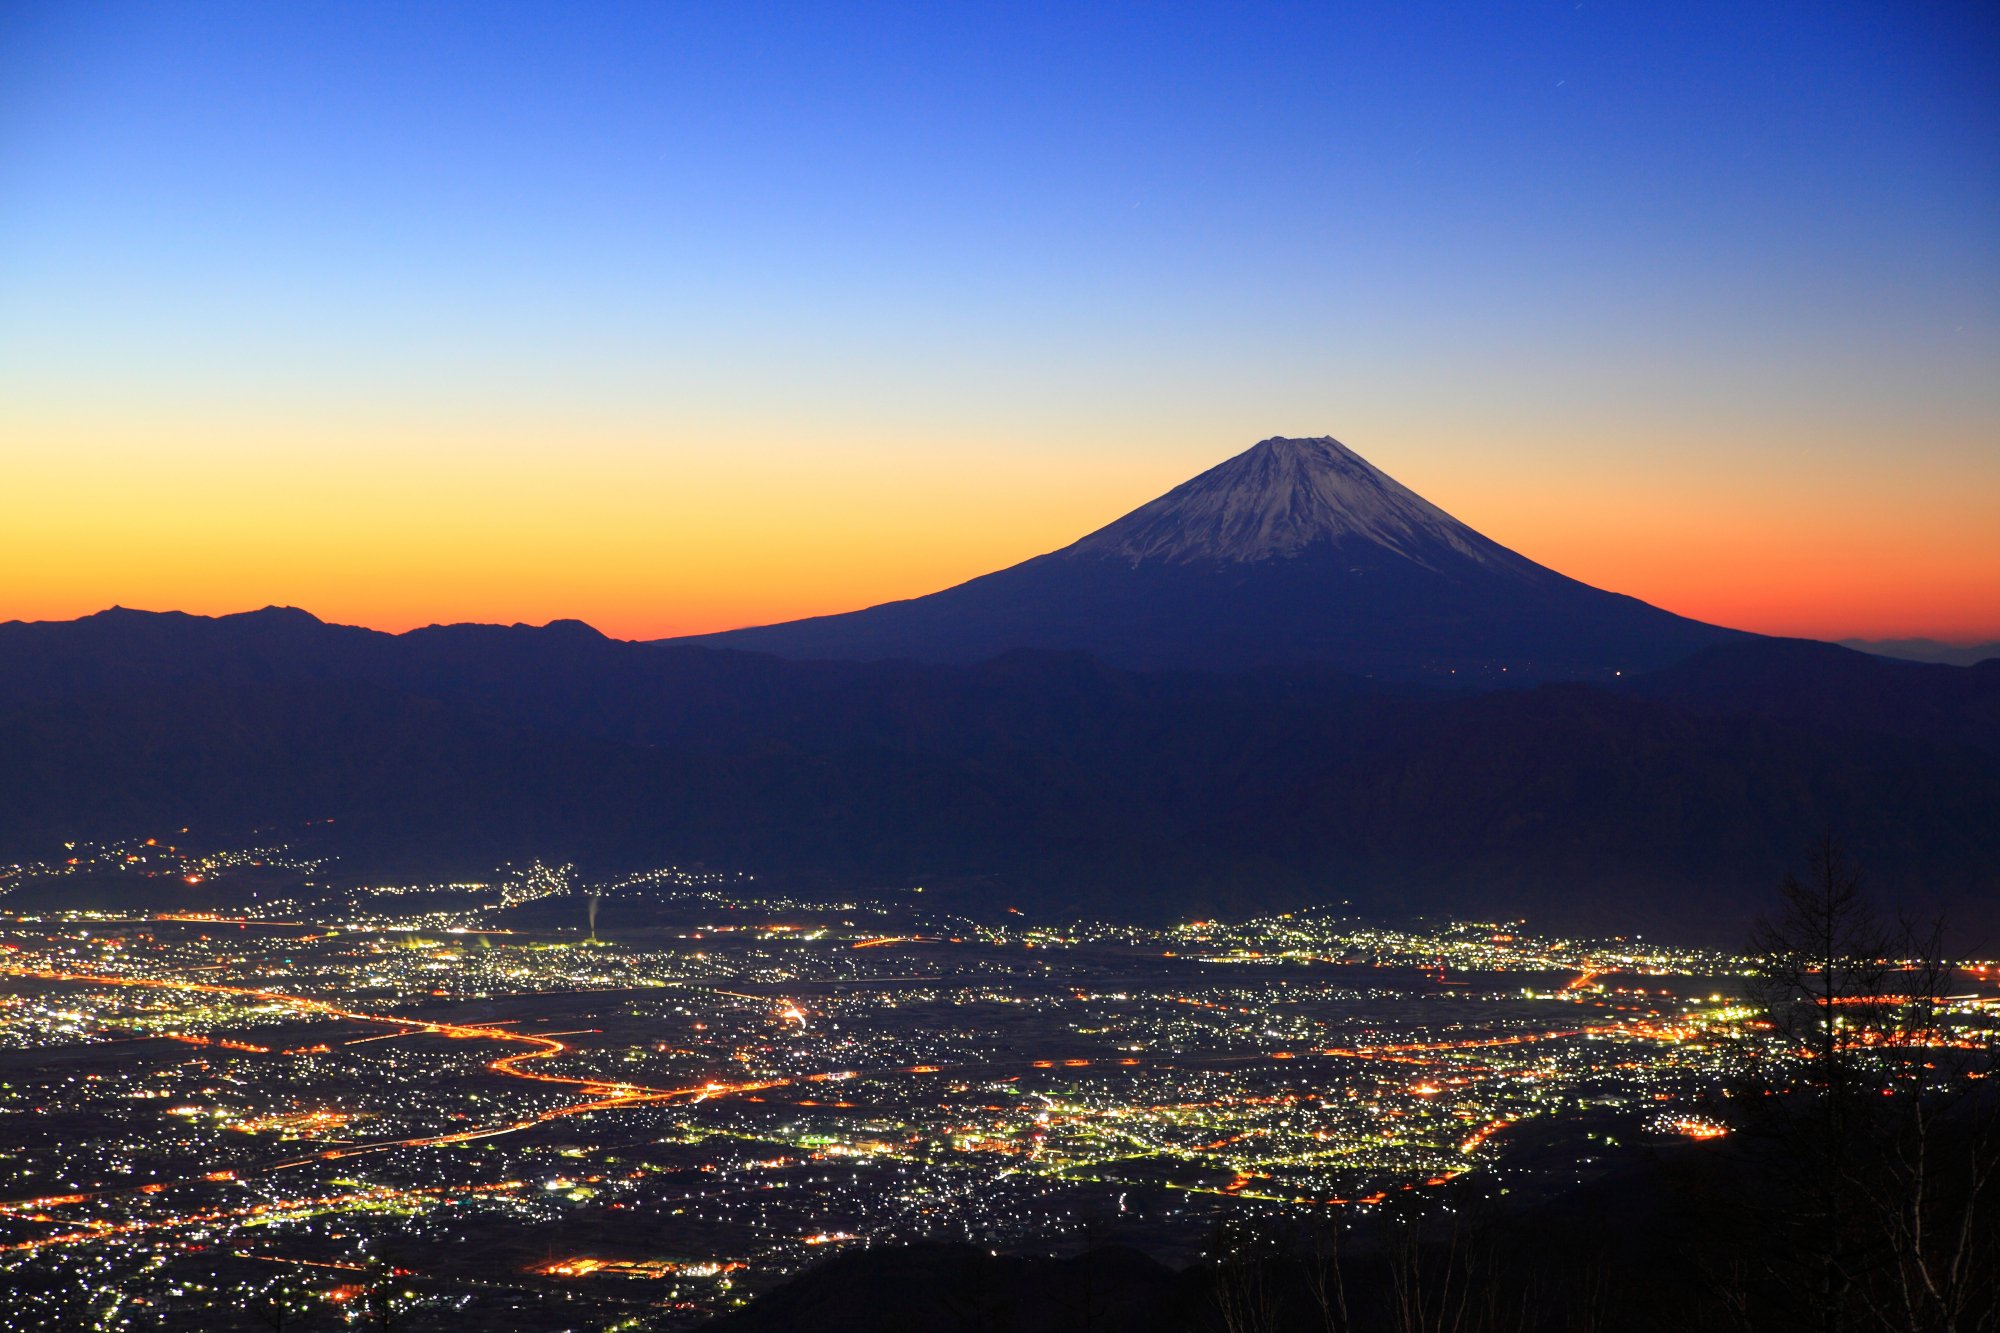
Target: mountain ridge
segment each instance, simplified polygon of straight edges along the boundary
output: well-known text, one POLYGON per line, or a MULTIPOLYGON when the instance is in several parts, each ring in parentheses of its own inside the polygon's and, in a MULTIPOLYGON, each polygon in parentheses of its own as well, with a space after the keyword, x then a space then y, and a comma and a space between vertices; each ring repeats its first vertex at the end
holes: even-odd
POLYGON ((2000 659, 2000 640, 1966 644, 1945 642, 1927 637, 1875 639, 1849 637, 1838 640, 1841 646, 1873 655, 1902 660, 1961 666, 1970 666, 1986 661, 2000 659))
POLYGON ((1815 834, 1837 828, 1885 892, 1957 903, 1960 921, 1991 920, 2000 895, 2000 669, 1898 664, 1823 644, 1747 639, 1615 688, 1571 683, 1482 692, 1369 680, 1313 664, 1228 673, 1133 672, 1075 652, 1017 651, 979 664, 805 662, 734 651, 617 641, 558 627, 446 626, 392 635, 287 617, 125 616, 0 628, 0 858, 51 856, 62 841, 198 825, 214 831, 332 818, 356 866, 476 869, 536 855, 622 869, 660 859, 728 865, 801 886, 960 882, 1030 907, 1152 919, 1351 901, 1358 911, 1520 915, 1618 930, 1675 928, 1726 937, 1815 834))

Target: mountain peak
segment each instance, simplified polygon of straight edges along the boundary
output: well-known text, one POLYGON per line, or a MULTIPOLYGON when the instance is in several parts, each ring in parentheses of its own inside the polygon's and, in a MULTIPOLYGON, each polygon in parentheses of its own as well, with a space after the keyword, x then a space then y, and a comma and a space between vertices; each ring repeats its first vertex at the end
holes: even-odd
POLYGON ((980 661, 1014 649, 1083 651, 1118 666, 1204 671, 1312 662, 1392 678, 1511 684, 1552 679, 1615 679, 1618 673, 1664 665, 1736 635, 1570 579, 1484 537, 1378 470, 1335 438, 1267 438, 1072 545, 926 596, 832 616, 703 636, 702 643, 803 658, 980 661))
POLYGON ((1405 488, 1331 436, 1296 438, 1267 438, 1058 553, 1065 556, 1097 556, 1142 563, 1256 562, 1298 556, 1315 547, 1380 548, 1434 571, 1467 560, 1526 573, 1532 566, 1405 488))

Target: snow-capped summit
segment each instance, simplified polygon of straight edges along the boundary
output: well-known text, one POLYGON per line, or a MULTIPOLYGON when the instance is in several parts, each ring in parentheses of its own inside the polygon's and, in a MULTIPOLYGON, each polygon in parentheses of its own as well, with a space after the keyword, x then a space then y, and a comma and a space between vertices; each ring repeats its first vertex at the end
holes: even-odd
POLYGON ((1257 561, 1295 556, 1317 544, 1370 542, 1429 568, 1466 559, 1523 573, 1534 567, 1383 474, 1332 436, 1308 438, 1271 437, 1214 467, 1057 554, 1119 557, 1133 562, 1257 561))
POLYGON ((1388 477, 1332 437, 1266 439, 1067 547, 928 596, 844 614, 702 636, 696 642, 804 658, 976 661, 1016 649, 1081 650, 1122 666, 1208 670, 1312 661, 1375 675, 1459 683, 1608 678, 1619 672, 1666 665, 1739 632, 1691 621, 1638 601, 1582 584, 1493 542, 1388 477))

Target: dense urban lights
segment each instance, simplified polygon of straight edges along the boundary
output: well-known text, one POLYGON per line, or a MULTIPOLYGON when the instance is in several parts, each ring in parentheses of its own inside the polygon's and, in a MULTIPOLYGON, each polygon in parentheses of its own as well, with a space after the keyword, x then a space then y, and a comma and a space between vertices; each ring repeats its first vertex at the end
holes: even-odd
MULTIPOLYGON (((335 884, 320 863, 275 846, 200 855, 159 841, 74 849, 58 864, 8 868, 6 886, 256 877, 259 891, 216 910, 28 910, 0 919, 0 1270, 17 1292, 0 1325, 27 1329, 80 1313, 95 1327, 200 1325, 207 1311, 299 1299, 353 1314, 385 1299, 524 1327, 564 1327, 579 1307, 670 1324, 723 1309, 835 1248, 925 1237, 1048 1247, 1109 1225, 1157 1250, 1189 1252, 1231 1210, 1370 1209, 1404 1193, 1468 1189, 1530 1195, 1587 1180, 1613 1145, 1710 1139, 1730 1130, 1729 1088, 1753 1051, 1777 1041, 1740 997, 1745 959, 1639 941, 1546 938, 1520 923, 1370 923, 1321 911, 1159 928, 933 910, 922 896, 818 903, 764 891, 746 876, 666 868, 601 886, 540 862, 480 884, 335 884)), ((1997 995, 1990 964, 1970 964, 1958 1008, 1989 1031, 1997 995)))

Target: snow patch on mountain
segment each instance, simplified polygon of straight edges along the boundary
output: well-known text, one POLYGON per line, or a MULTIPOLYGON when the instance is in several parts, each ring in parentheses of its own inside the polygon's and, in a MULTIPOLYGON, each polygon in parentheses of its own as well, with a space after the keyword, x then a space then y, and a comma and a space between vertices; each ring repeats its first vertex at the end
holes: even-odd
POLYGON ((1061 551, 1058 555, 1110 557, 1141 563, 1253 562, 1294 557, 1319 544, 1372 543, 1427 568, 1438 569, 1468 561, 1522 575, 1540 568, 1473 530, 1379 471, 1333 437, 1266 439, 1061 551))

